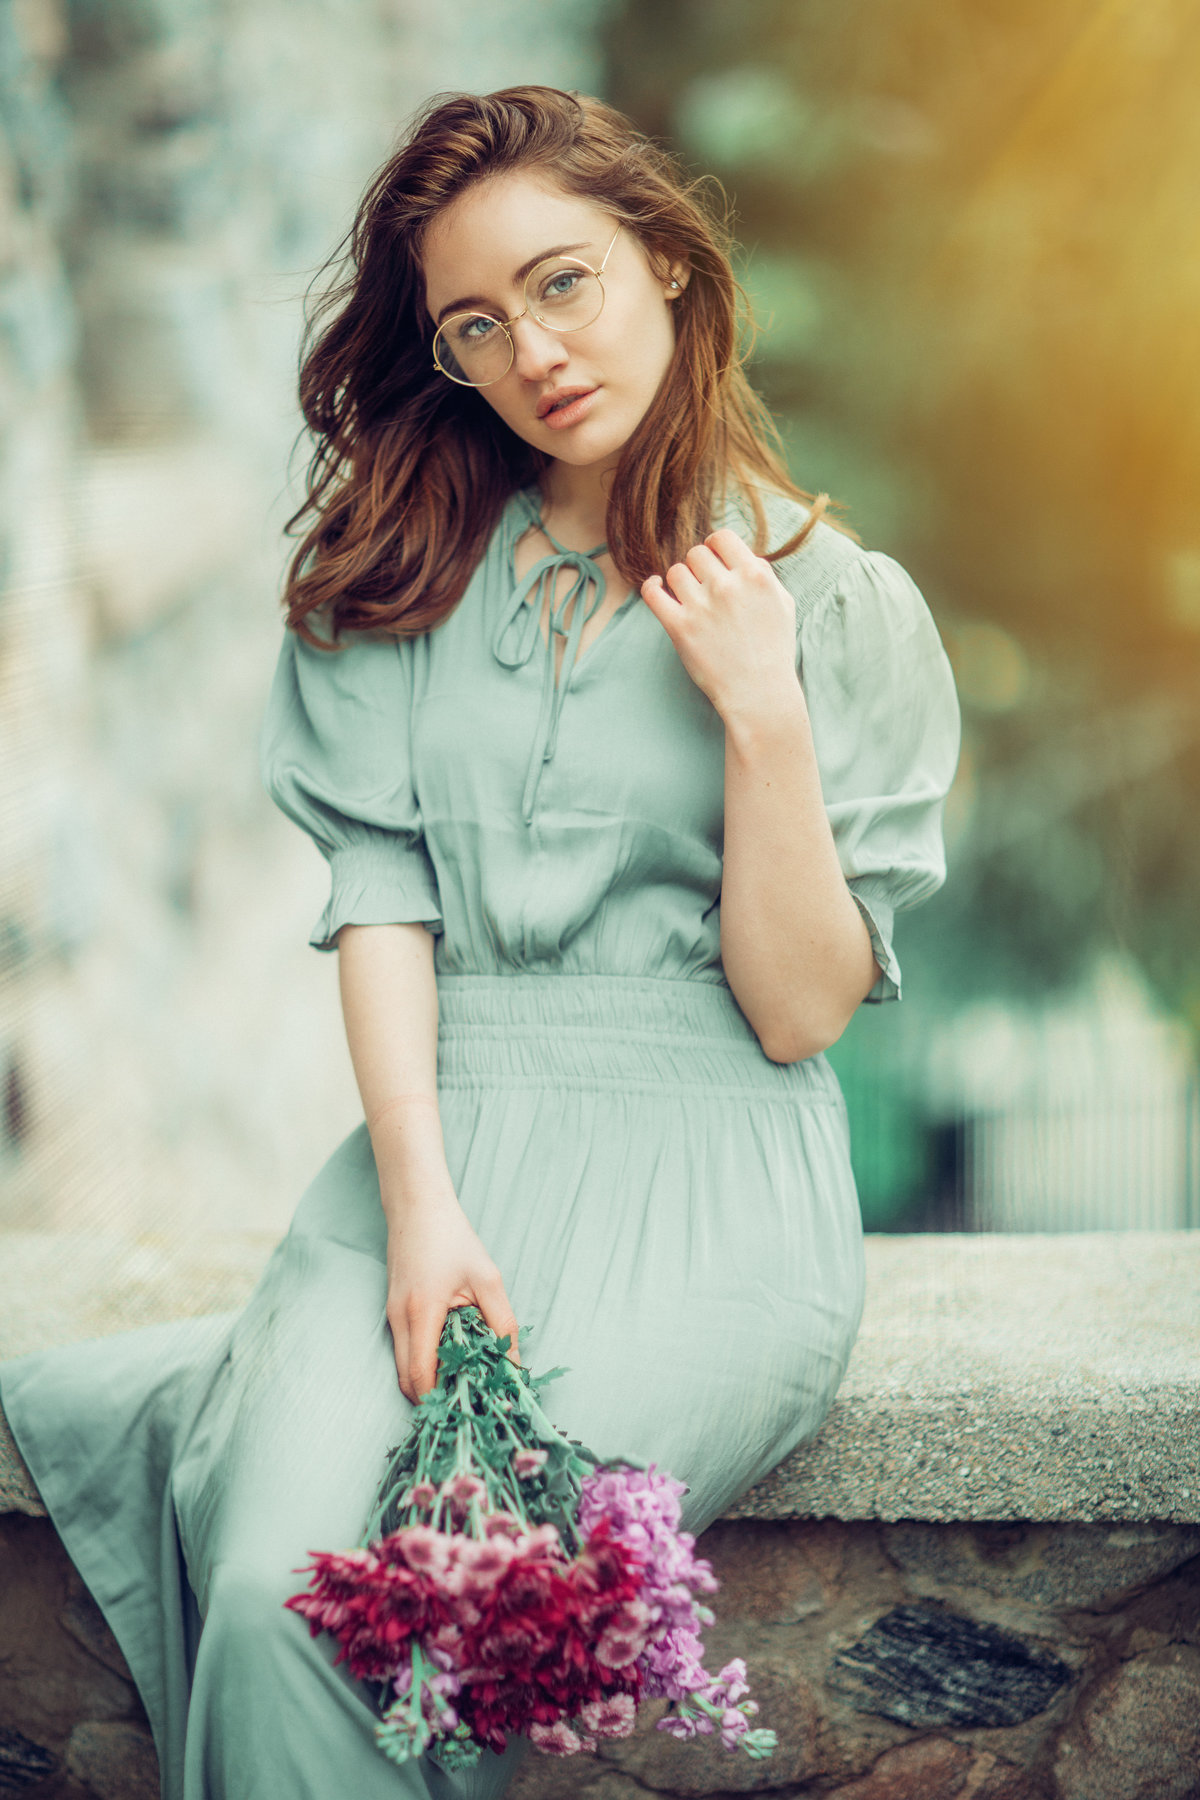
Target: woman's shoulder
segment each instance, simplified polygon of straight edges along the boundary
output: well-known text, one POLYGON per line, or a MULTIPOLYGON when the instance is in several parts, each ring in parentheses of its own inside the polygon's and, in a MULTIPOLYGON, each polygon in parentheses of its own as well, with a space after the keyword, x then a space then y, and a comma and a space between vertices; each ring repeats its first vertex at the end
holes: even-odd
MULTIPOLYGON (((774 563, 775 573, 795 598, 799 623, 831 599, 855 572, 869 574, 888 561, 824 519, 819 517, 799 547, 774 563)), ((797 535, 809 521, 811 508, 795 497, 759 484, 754 490, 767 522, 767 551, 774 550, 797 535)), ((749 489, 740 486, 726 501, 726 522, 752 541, 755 535, 754 507, 749 489)))

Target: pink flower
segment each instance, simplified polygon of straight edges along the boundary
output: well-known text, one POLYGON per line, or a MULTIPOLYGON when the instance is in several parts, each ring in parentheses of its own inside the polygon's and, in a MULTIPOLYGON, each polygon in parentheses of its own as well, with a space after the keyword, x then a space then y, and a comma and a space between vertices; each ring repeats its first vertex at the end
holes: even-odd
POLYGON ((528 1735, 531 1741, 539 1750, 551 1755, 564 1756, 578 1754, 584 1747, 584 1741, 562 1720, 550 1726, 534 1722, 529 1728, 528 1735))
POLYGON ((443 1484, 442 1492, 456 1509, 466 1510, 473 1502, 485 1500, 487 1491, 484 1482, 474 1475, 461 1473, 452 1477, 443 1484))
POLYGON ((512 1514, 505 1511, 497 1511, 484 1515, 482 1526, 485 1537, 489 1538, 505 1536, 515 1538, 522 1536, 524 1531, 521 1521, 512 1514))
POLYGON ((463 1632, 458 1624, 446 1623, 440 1625, 430 1633, 426 1641, 427 1654, 441 1667, 451 1668, 457 1666, 463 1643, 463 1632))
POLYGON ((490 1591, 504 1574, 513 1560, 517 1550, 511 1540, 503 1537, 493 1537, 484 1541, 466 1540, 461 1548, 455 1573, 456 1581, 452 1589, 448 1583, 447 1590, 477 1597, 490 1591))
POLYGON ((515 1543, 516 1553, 524 1559, 534 1558, 546 1551, 555 1551, 561 1549, 561 1542, 557 1528, 551 1524, 544 1524, 529 1530, 523 1531, 515 1543))
POLYGON ((539 1472, 544 1467, 549 1453, 545 1449, 523 1448, 514 1454, 512 1460, 513 1470, 518 1479, 527 1479, 539 1472))
POLYGON ((595 1660, 604 1665, 617 1669, 625 1668, 636 1660, 645 1647, 645 1637, 641 1633, 635 1636, 625 1635, 607 1629, 602 1635, 594 1650, 595 1660))
POLYGON ((392 1541, 410 1570, 436 1576, 445 1571, 452 1559, 452 1548, 446 1536, 425 1525, 413 1525, 394 1533, 392 1541))
POLYGON ((401 1498, 400 1505, 404 1507, 413 1506, 426 1511, 432 1507, 437 1496, 437 1492, 433 1484, 427 1480, 422 1480, 409 1488, 401 1498))
POLYGON ((634 1728, 636 1716, 636 1705, 633 1697, 627 1694, 619 1694, 603 1699, 589 1702, 581 1708, 580 1715, 583 1724, 598 1737, 611 1738, 622 1738, 631 1734, 634 1728))
POLYGON ((653 1609, 640 1599, 633 1599, 626 1602, 616 1610, 609 1622, 609 1628, 624 1635, 636 1636, 644 1634, 647 1627, 652 1621, 657 1609, 653 1609))

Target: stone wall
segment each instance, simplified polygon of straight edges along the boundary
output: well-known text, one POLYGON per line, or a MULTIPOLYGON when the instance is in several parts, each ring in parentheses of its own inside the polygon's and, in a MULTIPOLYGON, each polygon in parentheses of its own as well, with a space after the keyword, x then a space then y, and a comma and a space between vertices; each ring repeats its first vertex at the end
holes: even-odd
MULTIPOLYGON (((638 1796, 833 1795, 839 1800, 1200 1800, 1200 1348, 1194 1332, 1200 1233, 867 1237, 867 1307, 846 1375, 822 1430, 726 1512, 701 1540, 720 1577, 710 1667, 744 1653, 765 1722, 781 1735, 777 1757, 759 1765, 655 1732, 653 1712, 630 1741, 606 1745, 602 1759, 527 1760, 512 1800, 638 1800, 638 1796)), ((146 1726, 111 1638, 68 1563, 0 1416, 0 1791, 51 1800, 149 1800, 155 1790, 146 1726)), ((64 1278, 52 1237, 0 1231, 0 1357, 162 1319, 235 1308, 249 1293, 270 1249, 260 1238, 122 1244, 91 1240, 87 1258, 64 1278)))
POLYGON ((0 1518, 0 1745, 0 1794, 28 1796, 28 1800, 159 1800, 158 1763, 143 1710, 116 1642, 46 1521, 10 1515, 0 1518))
POLYGON ((255 744, 279 636, 277 598, 287 549, 280 530, 297 496, 295 369, 305 288, 348 227, 360 192, 416 106, 434 91, 527 79, 595 83, 591 31, 599 0, 505 0, 485 15, 467 0, 326 4, 318 0, 9 0, 0 7, 0 965, 0 1225, 64 1231, 284 1226, 312 1173, 360 1115, 338 1014, 334 963, 306 946, 327 877, 322 859, 261 792, 255 744))
MULTIPOLYGON (((1147 1521, 1134 1525, 873 1523, 820 1520, 719 1522, 700 1541, 720 1577, 719 1624, 709 1635, 714 1668, 731 1655, 745 1655, 762 1719, 780 1733, 776 1756, 759 1765, 707 1745, 680 1744, 653 1729, 659 1703, 631 1740, 606 1745, 602 1756, 558 1761, 531 1754, 509 1792, 516 1800, 635 1800, 654 1794, 695 1797, 766 1791, 780 1800, 823 1795, 836 1800, 1195 1800, 1200 1793, 1200 1528, 1147 1521)), ((0 1791, 35 1800, 157 1800, 157 1772, 148 1729, 118 1649, 46 1520, 7 1515, 0 1524, 0 1791)))

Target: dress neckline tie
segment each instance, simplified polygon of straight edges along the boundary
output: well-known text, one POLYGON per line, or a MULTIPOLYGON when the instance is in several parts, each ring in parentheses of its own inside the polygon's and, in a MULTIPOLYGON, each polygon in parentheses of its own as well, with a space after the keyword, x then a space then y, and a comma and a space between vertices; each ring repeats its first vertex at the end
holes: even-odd
POLYGON ((603 602, 606 590, 605 577, 596 559, 607 551, 604 542, 587 552, 568 549, 549 532, 542 521, 539 507, 529 490, 520 490, 517 497, 528 522, 534 523, 554 547, 553 553, 539 559, 516 585, 502 609, 493 640, 493 654, 503 666, 515 670, 530 662, 539 641, 544 642, 545 654, 539 710, 522 796, 522 818, 527 825, 531 823, 542 773, 554 755, 564 700, 577 662, 582 629, 603 602), (564 568, 573 572, 573 579, 561 598, 554 598, 559 576, 564 568), (555 679, 556 635, 565 639, 563 665, 556 683, 555 679), (548 638, 542 640, 539 622, 547 597, 550 601, 548 638), (572 612, 569 624, 563 623, 568 609, 572 612))

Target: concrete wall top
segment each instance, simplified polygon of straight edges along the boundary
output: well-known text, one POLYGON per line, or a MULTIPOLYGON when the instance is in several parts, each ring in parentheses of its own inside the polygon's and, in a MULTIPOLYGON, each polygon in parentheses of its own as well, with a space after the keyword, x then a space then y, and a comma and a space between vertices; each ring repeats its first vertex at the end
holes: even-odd
MULTIPOLYGON (((836 1401, 821 1431, 731 1509, 728 1517, 956 1520, 1200 1521, 1200 1232, 1099 1232, 1075 1234, 868 1236, 868 1291, 862 1329, 836 1401)), ((234 1309, 244 1302, 272 1246, 262 1235, 157 1239, 0 1232, 0 1357, 166 1319, 234 1309)), ((41 1512, 40 1501, 0 1419, 0 1509, 41 1512)))

